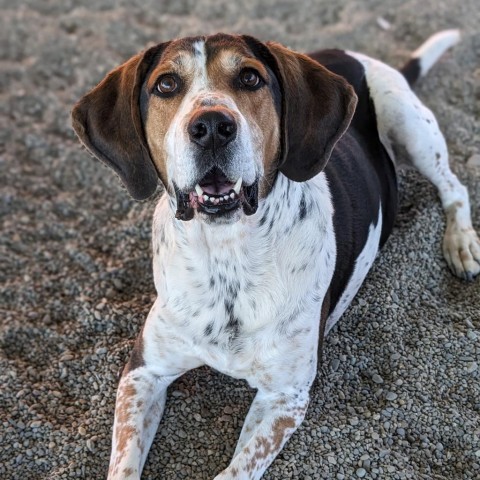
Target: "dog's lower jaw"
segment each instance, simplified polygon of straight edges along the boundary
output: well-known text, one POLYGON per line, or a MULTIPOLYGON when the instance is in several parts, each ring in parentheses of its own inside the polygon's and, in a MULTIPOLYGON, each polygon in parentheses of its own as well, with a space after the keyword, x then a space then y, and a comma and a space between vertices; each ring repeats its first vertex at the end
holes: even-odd
POLYGON ((255 214, 258 208, 259 182, 257 178, 252 185, 247 186, 243 186, 239 196, 234 201, 223 204, 217 204, 207 205, 192 198, 193 193, 187 193, 179 189, 175 183, 173 184, 177 203, 176 207, 175 218, 179 220, 186 221, 192 220, 195 215, 195 211, 202 213, 209 219, 207 223, 214 223, 217 219, 221 219, 220 223, 229 223, 234 220, 235 214, 241 205, 244 214, 248 216, 255 214))

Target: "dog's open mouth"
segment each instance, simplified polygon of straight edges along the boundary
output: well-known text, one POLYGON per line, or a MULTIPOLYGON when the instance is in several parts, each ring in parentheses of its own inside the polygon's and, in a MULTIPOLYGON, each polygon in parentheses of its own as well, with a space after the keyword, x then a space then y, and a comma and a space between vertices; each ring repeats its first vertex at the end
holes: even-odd
POLYGON ((183 220, 189 220, 193 217, 195 208, 200 211, 209 215, 224 215, 237 209, 241 206, 246 215, 251 215, 256 212, 258 205, 258 179, 251 185, 244 185, 241 177, 234 182, 230 181, 224 173, 219 169, 215 167, 208 172, 195 186, 194 190, 190 192, 183 192, 175 188, 177 199, 177 207, 176 218, 183 220))

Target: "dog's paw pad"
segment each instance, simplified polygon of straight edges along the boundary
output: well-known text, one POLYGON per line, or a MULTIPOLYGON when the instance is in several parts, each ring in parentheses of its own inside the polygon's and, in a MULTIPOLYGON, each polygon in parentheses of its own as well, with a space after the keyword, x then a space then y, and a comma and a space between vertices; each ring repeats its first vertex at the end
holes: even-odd
POLYGON ((450 228, 445 235, 443 245, 443 252, 449 267, 456 276, 468 281, 472 281, 480 272, 480 240, 475 231, 471 228, 462 229, 458 228, 450 228))

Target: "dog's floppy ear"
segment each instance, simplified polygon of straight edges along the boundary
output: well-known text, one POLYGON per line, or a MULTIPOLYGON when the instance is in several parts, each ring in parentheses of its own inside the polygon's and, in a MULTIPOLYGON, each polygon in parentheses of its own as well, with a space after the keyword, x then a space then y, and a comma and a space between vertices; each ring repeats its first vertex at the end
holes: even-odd
POLYGON ((150 156, 143 129, 140 110, 140 92, 145 76, 153 62, 160 56, 167 44, 160 44, 133 57, 112 71, 92 90, 79 100, 72 110, 72 125, 81 141, 93 155, 110 167, 118 174, 132 197, 137 200, 143 200, 149 197, 155 192, 158 182, 158 174, 150 156))
POLYGON ((357 97, 351 85, 343 78, 331 72, 317 62, 305 55, 294 52, 277 43, 263 44, 251 37, 244 37, 254 54, 263 59, 276 75, 280 84, 282 99, 281 129, 282 133, 282 155, 279 162, 279 170, 290 179, 301 182, 312 178, 324 168, 336 143, 348 128, 356 107, 357 97))

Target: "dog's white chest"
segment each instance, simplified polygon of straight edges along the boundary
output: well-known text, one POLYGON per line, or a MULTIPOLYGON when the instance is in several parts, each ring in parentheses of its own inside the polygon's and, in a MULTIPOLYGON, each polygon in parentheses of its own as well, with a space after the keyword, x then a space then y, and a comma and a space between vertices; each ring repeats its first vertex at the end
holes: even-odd
MULTIPOLYGON (((285 373, 286 364, 290 370, 299 364, 299 358, 310 354, 316 341, 322 300, 334 269, 334 242, 332 230, 324 224, 330 217, 313 215, 299 223, 292 211, 299 207, 293 199, 283 212, 264 209, 265 220, 259 228, 258 218, 252 228, 247 224, 214 228, 214 235, 206 235, 201 225, 175 230, 164 223, 154 225, 154 272, 158 298, 156 304, 158 322, 155 327, 146 326, 157 332, 152 335, 162 337, 162 332, 167 333, 171 344, 178 342, 186 368, 206 364, 229 375, 247 379, 254 387, 260 381, 285 373), (298 222, 287 234, 289 222, 298 222)), ((164 218, 164 214, 155 217, 164 218)), ((153 342, 150 348, 156 348, 153 342)))

